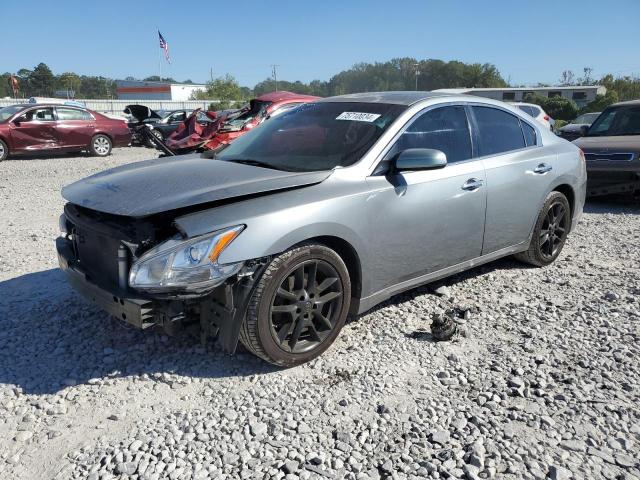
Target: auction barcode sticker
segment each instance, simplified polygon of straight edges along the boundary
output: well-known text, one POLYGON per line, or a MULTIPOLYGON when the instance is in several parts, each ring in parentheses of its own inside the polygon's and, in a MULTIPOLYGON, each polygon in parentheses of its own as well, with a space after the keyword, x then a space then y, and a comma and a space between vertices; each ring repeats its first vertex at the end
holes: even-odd
POLYGON ((361 112, 342 112, 335 120, 344 120, 355 121, 368 122, 372 122, 379 118, 382 115, 378 114, 361 112))

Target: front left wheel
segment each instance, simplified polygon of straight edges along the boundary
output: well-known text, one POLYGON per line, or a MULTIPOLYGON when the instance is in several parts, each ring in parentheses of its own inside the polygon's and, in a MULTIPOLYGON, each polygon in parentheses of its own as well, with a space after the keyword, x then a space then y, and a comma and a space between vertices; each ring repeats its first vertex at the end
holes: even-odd
POLYGON ((267 267, 254 289, 240 335, 240 340, 247 349, 261 358, 276 365, 288 367, 299 365, 319 356, 331 345, 344 325, 348 313, 351 296, 351 283, 347 268, 343 260, 335 251, 321 244, 304 244, 280 254, 267 267))
POLYGON ((107 136, 102 134, 98 134, 93 137, 90 144, 90 151, 92 155, 102 157, 108 156, 111 152, 112 148, 112 144, 111 139, 107 136))
POLYGON ((0 161, 4 160, 8 157, 9 151, 7 144, 2 140, 0 140, 0 161))

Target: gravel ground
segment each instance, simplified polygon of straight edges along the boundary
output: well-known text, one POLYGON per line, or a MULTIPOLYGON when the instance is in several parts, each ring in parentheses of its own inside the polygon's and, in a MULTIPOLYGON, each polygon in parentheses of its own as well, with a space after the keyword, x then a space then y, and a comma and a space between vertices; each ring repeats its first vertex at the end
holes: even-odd
POLYGON ((556 263, 545 269, 530 269, 510 260, 502 260, 449 279, 443 284, 413 290, 348 323, 335 345, 321 358, 301 367, 280 371, 243 352, 229 357, 213 346, 202 347, 190 337, 169 338, 158 333, 127 330, 75 295, 57 269, 53 243, 63 202, 58 192, 63 185, 104 168, 152 157, 153 150, 117 149, 110 158, 64 157, 6 161, 0 168, 0 479, 56 479, 367 478, 640 479, 640 328, 640 206, 593 202, 556 263), (434 343, 427 332, 432 314, 455 305, 469 310, 469 317, 459 321, 459 334, 450 342, 434 343))

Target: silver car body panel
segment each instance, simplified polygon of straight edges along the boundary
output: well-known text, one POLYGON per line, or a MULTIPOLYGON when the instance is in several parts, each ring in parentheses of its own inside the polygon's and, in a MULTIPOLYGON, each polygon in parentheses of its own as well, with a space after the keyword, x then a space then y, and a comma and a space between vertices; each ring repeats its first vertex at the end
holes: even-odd
POLYGON ((586 173, 577 148, 531 121, 523 112, 502 102, 459 95, 430 95, 422 97, 415 92, 396 92, 389 101, 390 94, 361 94, 344 96, 321 101, 406 102, 409 106, 360 161, 350 167, 338 168, 324 181, 307 187, 240 201, 193 213, 176 219, 176 225, 189 236, 204 234, 216 229, 243 223, 248 227, 221 255, 220 263, 231 263, 280 253, 301 242, 318 237, 334 237, 348 243, 358 255, 361 272, 361 292, 358 312, 362 312, 398 292, 528 248, 535 221, 548 193, 560 186, 568 185, 573 192, 573 224, 579 220, 584 204, 586 173), (395 140, 415 117, 429 109, 447 104, 488 105, 509 111, 536 129, 539 145, 508 153, 449 164, 444 169, 416 172, 406 172, 392 176, 373 175, 375 169, 395 140), (480 180, 485 184, 476 191, 463 191, 460 186, 471 177, 480 180), (533 173, 541 163, 553 168, 546 173, 533 173))

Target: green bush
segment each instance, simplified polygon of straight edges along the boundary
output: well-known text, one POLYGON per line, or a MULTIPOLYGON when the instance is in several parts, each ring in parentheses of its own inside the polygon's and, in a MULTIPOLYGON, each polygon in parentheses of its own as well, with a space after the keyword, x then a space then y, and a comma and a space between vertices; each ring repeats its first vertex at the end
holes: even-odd
POLYGON ((524 100, 525 102, 540 105, 550 117, 556 120, 564 120, 568 121, 577 117, 578 113, 578 108, 574 101, 561 97, 553 97, 549 98, 536 95, 527 95, 524 100))
POLYGON ((616 91, 611 90, 604 95, 597 95, 596 99, 586 105, 580 110, 580 114, 592 112, 600 112, 610 105, 614 103, 618 102, 618 95, 616 91))

